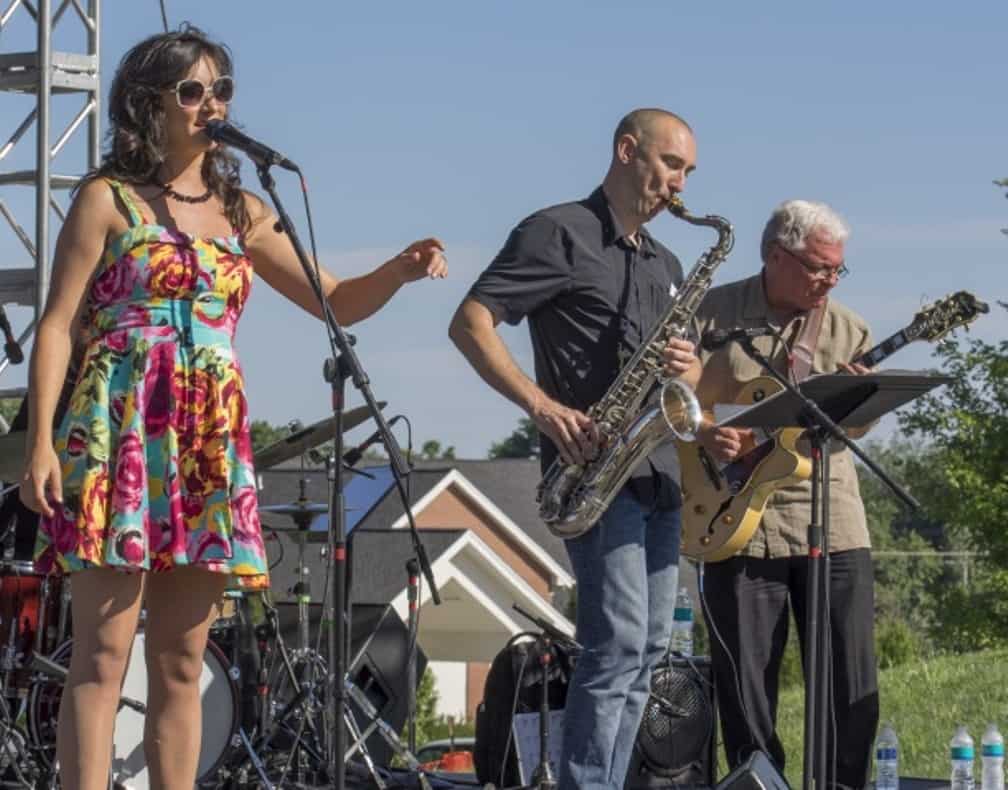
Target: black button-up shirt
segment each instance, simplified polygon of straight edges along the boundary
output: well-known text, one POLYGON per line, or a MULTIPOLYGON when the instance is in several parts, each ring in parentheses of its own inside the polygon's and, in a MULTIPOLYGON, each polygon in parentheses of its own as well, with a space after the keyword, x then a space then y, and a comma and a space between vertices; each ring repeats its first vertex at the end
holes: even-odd
MULTIPOLYGON (((517 325, 527 315, 534 355, 536 382, 550 397, 583 412, 602 398, 622 367, 669 306, 671 294, 683 283, 683 270, 676 256, 641 228, 636 246, 623 232, 600 186, 586 199, 544 209, 526 218, 512 231, 501 251, 472 287, 469 294, 501 320, 517 325)), ((673 443, 665 443, 637 468, 630 480, 631 489, 642 502, 664 509, 680 506, 678 458, 673 443)), ((558 454, 556 448, 547 437, 541 436, 544 471, 558 454)))

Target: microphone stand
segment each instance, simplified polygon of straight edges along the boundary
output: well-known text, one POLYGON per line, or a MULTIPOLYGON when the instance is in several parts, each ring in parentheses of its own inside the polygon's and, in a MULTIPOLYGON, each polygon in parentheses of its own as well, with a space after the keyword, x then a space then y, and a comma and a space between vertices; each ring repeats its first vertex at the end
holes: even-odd
POLYGON ((416 721, 417 695, 416 658, 417 652, 419 567, 416 558, 410 558, 406 564, 408 580, 408 638, 407 661, 407 744, 410 751, 416 753, 416 721))
POLYGON ((814 781, 819 790, 826 789, 828 692, 831 667, 829 661, 829 630, 820 627, 820 621, 828 622, 827 594, 830 575, 829 534, 829 443, 831 439, 838 440, 854 453, 893 493, 913 510, 920 509, 919 503, 893 480, 811 399, 772 366, 769 359, 756 348, 749 336, 734 338, 743 350, 789 392, 803 404, 803 421, 811 446, 811 513, 808 531, 808 566, 805 643, 806 671, 803 771, 803 789, 808 790, 814 781))
POLYGON ((434 604, 441 604, 427 555, 418 535, 402 480, 407 468, 400 449, 371 390, 369 379, 353 349, 353 341, 335 318, 314 268, 280 199, 270 169, 272 162, 265 158, 248 154, 255 163, 260 182, 275 207, 280 228, 287 234, 301 266, 318 299, 329 334, 333 357, 326 359, 323 374, 331 389, 333 414, 334 478, 331 490, 328 541, 328 555, 332 568, 324 621, 328 622, 327 655, 330 678, 325 685, 326 707, 332 726, 326 729, 326 748, 332 786, 338 790, 345 789, 346 741, 344 718, 347 708, 347 694, 344 681, 346 673, 348 632, 345 616, 347 609, 347 565, 343 454, 343 413, 345 405, 345 384, 349 378, 361 394, 374 419, 388 452, 396 484, 404 501, 417 556, 430 588, 434 604))

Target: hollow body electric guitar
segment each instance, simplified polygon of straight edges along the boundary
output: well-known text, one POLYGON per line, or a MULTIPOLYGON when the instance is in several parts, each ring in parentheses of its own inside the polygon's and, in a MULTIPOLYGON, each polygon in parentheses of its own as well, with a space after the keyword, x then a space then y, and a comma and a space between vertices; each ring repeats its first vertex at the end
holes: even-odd
MULTIPOLYGON (((797 450, 797 443, 804 432, 804 428, 783 428, 761 437, 758 431, 753 442, 733 461, 723 465, 708 454, 699 441, 677 441, 682 474, 683 505, 682 516, 682 554, 699 560, 717 561, 729 558, 742 550, 760 523, 768 499, 775 490, 804 481, 811 476, 811 461, 797 450)), ((956 327, 968 325, 988 310, 988 306, 968 292, 960 291, 922 309, 908 326, 888 338, 854 361, 872 368, 908 343, 918 340, 936 341, 956 327)), ((735 404, 752 405, 780 391, 783 387, 768 375, 748 381, 735 399, 735 404)))

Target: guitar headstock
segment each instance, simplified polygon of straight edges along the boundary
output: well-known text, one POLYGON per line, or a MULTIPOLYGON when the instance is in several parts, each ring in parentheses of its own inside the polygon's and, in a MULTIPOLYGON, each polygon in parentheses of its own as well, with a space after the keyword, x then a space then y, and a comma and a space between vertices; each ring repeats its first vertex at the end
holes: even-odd
POLYGON ((921 309, 916 315, 906 331, 908 336, 914 339, 924 339, 932 342, 940 339, 957 327, 967 326, 974 321, 982 314, 989 312, 988 304, 978 299, 972 294, 966 291, 959 291, 943 298, 921 309))

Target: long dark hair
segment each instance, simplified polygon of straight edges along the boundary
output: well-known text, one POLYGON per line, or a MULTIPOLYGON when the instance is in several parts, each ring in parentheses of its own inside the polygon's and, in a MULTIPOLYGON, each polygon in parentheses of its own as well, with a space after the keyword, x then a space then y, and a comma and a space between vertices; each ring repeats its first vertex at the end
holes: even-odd
MULTIPOLYGON (((151 36, 137 44, 124 55, 113 78, 108 105, 110 123, 108 148, 99 167, 89 178, 105 177, 140 185, 155 183, 157 171, 164 159, 165 115, 161 93, 186 77, 192 67, 205 57, 212 61, 221 75, 233 75, 233 63, 229 49, 223 44, 211 41, 202 30, 184 23, 179 30, 151 36)), ((202 167, 202 178, 207 186, 220 200, 229 223, 240 232, 246 232, 251 227, 251 220, 240 184, 239 161, 219 145, 206 153, 202 167)))

